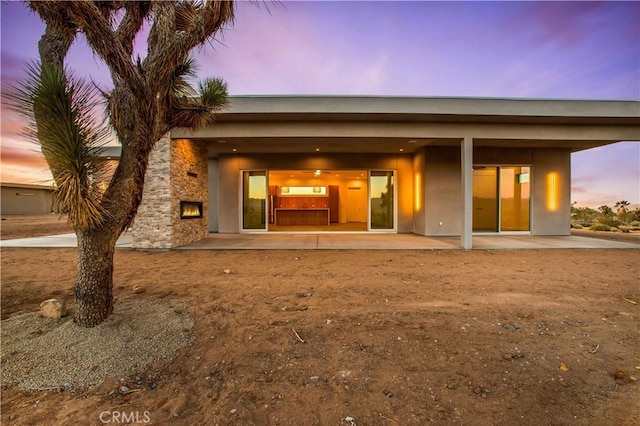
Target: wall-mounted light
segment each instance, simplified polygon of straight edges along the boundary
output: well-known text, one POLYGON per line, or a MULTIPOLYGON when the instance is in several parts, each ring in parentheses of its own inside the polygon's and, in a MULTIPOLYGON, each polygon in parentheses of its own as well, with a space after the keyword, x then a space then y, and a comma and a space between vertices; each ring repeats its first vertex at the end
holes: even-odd
POLYGON ((290 191, 289 187, 287 186, 281 186, 280 189, 281 194, 288 194, 290 191))
POLYGON ((558 189, 559 181, 559 177, 557 172, 552 172, 547 175, 547 210, 553 212, 558 210, 559 204, 558 200, 559 194, 559 187, 558 189))
POLYGON ((415 192, 414 196, 415 204, 415 209, 416 211, 420 211, 422 206, 421 193, 421 176, 419 173, 415 175, 415 186, 414 184, 415 192))
POLYGON ((320 186, 314 186, 313 188, 313 192, 316 193, 321 193, 321 191, 322 191, 320 186))

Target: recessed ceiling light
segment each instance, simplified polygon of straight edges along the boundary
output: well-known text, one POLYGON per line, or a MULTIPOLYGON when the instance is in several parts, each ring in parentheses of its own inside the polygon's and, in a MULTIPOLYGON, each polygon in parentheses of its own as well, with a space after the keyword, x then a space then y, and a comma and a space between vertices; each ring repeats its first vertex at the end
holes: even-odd
POLYGON ((217 142, 221 144, 227 143, 227 141, 225 140, 218 140, 217 142))
POLYGON ((407 140, 409 141, 407 142, 412 144, 417 142, 417 140, 407 140))
POLYGON ((318 148, 316 148, 315 151, 318 152, 321 150, 318 148))
POLYGON ((400 152, 403 152, 405 150, 402 148, 400 148, 400 152))
POLYGON ((232 149, 233 152, 237 152, 237 149, 235 148, 232 149))

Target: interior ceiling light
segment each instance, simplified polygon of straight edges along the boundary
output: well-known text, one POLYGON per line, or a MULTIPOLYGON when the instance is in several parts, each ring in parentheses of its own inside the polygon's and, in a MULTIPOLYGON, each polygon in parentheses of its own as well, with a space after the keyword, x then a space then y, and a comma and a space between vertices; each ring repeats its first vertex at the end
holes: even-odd
POLYGON ((232 149, 233 152, 237 152, 237 149, 235 148, 232 149))
POLYGON ((221 144, 227 143, 227 141, 225 140, 218 140, 217 142, 221 144))
POLYGON ((315 151, 318 152, 321 150, 318 148, 316 148, 315 151))
POLYGON ((412 144, 417 142, 417 140, 408 140, 408 143, 412 144))
POLYGON ((400 148, 400 152, 403 152, 405 150, 402 148, 400 148))

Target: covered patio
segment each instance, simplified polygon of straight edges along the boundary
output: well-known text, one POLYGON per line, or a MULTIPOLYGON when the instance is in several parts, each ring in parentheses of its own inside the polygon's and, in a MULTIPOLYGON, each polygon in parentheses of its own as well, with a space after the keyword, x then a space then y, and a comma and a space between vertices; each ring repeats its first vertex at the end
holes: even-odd
MULTIPOLYGON (((487 232, 507 236, 515 231, 528 236, 570 236, 571 179, 571 153, 621 141, 640 140, 638 102, 571 100, 336 96, 235 96, 215 124, 196 131, 175 129, 158 143, 149 161, 143 197, 132 232, 134 249, 165 249, 181 247, 207 238, 211 233, 228 234, 258 233, 245 239, 264 238, 267 246, 272 231, 298 231, 292 227, 312 225, 327 227, 360 225, 364 233, 413 234, 427 238, 417 246, 430 246, 431 239, 446 241, 457 239, 456 246, 470 250, 487 232)), ((328 241, 333 237, 317 237, 317 241, 328 241)))

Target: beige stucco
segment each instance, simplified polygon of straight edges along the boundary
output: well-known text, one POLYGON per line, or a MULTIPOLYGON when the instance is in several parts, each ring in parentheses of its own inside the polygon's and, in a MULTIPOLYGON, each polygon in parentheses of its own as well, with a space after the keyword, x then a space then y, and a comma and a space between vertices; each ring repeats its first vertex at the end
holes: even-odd
POLYGON ((37 185, 6 183, 2 183, 1 190, 1 199, 0 210, 2 214, 9 215, 11 214, 20 215, 47 214, 52 212, 53 206, 53 193, 56 188, 37 185))

